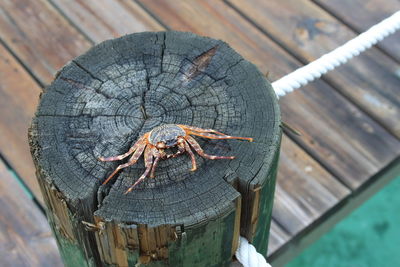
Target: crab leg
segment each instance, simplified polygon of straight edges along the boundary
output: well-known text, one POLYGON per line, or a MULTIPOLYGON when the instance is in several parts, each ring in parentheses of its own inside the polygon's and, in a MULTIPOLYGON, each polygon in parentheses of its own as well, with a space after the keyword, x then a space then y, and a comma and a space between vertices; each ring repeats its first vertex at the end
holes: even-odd
POLYGON ((127 157, 135 151, 141 143, 143 143, 145 139, 147 136, 145 135, 137 141, 129 150, 129 151, 123 154, 115 156, 104 158, 106 157, 99 157, 99 160, 102 161, 114 161, 121 160, 127 157))
POLYGON ((214 160, 215 159, 233 159, 236 157, 232 156, 223 156, 209 155, 204 152, 204 151, 193 137, 189 136, 187 136, 186 139, 188 142, 194 149, 199 155, 205 158, 214 160))
POLYGON ((242 137, 228 136, 229 135, 221 136, 217 135, 208 133, 199 133, 191 131, 188 131, 187 134, 190 134, 206 138, 213 139, 233 139, 246 140, 252 142, 253 140, 253 138, 242 137))
POLYGON ((144 157, 145 161, 145 165, 146 169, 145 171, 134 184, 130 187, 128 189, 124 194, 126 194, 133 190, 135 186, 144 180, 147 176, 151 170, 153 165, 153 156, 152 151, 150 147, 147 147, 145 153, 144 157))
POLYGON ((201 133, 213 133, 221 135, 226 136, 226 134, 224 134, 213 129, 204 129, 197 127, 185 125, 182 125, 178 124, 179 127, 180 125, 180 127, 190 131, 193 131, 201 133))
POLYGON ((153 157, 155 157, 155 159, 151 170, 150 177, 150 178, 154 178, 155 176, 155 171, 159 161, 162 157, 161 153, 156 149, 154 147, 152 150, 153 157))
POLYGON ((127 163, 119 165, 114 171, 103 183, 103 185, 107 183, 119 170, 135 164, 140 157, 144 150, 146 146, 146 143, 140 143, 132 156, 127 163))
POLYGON ((191 171, 195 171, 197 168, 196 160, 194 154, 189 145, 187 141, 185 141, 184 144, 185 149, 188 153, 191 159, 192 167, 191 171))

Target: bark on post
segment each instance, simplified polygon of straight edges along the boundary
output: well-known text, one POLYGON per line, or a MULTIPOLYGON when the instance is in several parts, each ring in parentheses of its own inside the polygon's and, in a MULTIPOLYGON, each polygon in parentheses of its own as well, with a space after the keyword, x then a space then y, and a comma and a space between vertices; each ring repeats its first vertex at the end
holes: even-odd
POLYGON ((230 263, 240 234, 251 240, 260 251, 266 252, 270 219, 281 135, 279 110, 276 98, 270 85, 254 65, 245 60, 224 42, 187 33, 175 32, 133 34, 101 43, 65 66, 43 94, 30 131, 30 143, 39 181, 47 206, 47 215, 56 237, 66 266, 134 266, 139 262, 154 266, 225 266, 230 263), (211 154, 236 156, 235 160, 204 160, 198 157, 198 171, 190 172, 190 159, 185 155, 159 162, 155 179, 147 179, 128 195, 122 194, 144 171, 143 161, 123 170, 107 185, 100 184, 121 162, 100 162, 97 157, 123 154, 144 133, 163 123, 185 124, 205 128, 212 128, 231 135, 255 138, 253 144, 236 140, 216 141, 196 138, 205 151, 211 154))

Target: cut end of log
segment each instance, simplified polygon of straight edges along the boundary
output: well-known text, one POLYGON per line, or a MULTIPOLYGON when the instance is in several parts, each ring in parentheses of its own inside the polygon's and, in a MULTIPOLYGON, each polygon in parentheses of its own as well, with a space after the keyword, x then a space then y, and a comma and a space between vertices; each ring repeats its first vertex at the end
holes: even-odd
MULTIPOLYGON (((47 191, 48 180, 55 186, 64 197, 71 216, 79 217, 87 225, 79 224, 83 229, 96 220, 105 225, 103 230, 91 232, 87 240, 96 240, 87 250, 99 250, 94 255, 102 262, 114 263, 118 260, 128 263, 130 253, 119 250, 107 256, 99 252, 104 242, 118 243, 122 247, 132 247, 142 259, 161 259, 165 256, 171 260, 171 255, 160 248, 167 248, 178 251, 180 246, 201 246, 191 239, 201 231, 217 234, 220 242, 236 240, 240 231, 251 238, 255 228, 253 209, 247 207, 254 197, 252 181, 258 180, 258 186, 264 186, 271 177, 271 168, 275 168, 280 142, 280 117, 275 95, 270 85, 254 65, 245 60, 224 42, 188 33, 176 32, 145 32, 103 42, 69 63, 62 69, 43 95, 32 128, 32 151, 43 190, 47 191), (122 169, 105 185, 100 185, 116 168, 127 160, 107 162, 105 157, 126 153, 141 135, 162 124, 182 124, 205 128, 215 129, 233 136, 246 136, 248 143, 235 140, 208 140, 195 137, 207 154, 216 155, 232 155, 233 160, 205 160, 198 157, 197 171, 191 171, 191 160, 186 154, 160 161, 154 179, 147 178, 128 194, 124 194, 145 170, 142 158, 133 166, 122 169), (183 235, 195 242, 191 245, 182 243, 183 235), (181 226, 185 234, 172 230, 181 226), (179 236, 179 245, 170 236, 179 236), (237 200, 245 201, 238 210, 237 200), (115 240, 119 234, 121 240, 115 240)), ((53 198, 47 197, 48 205, 52 205, 53 198)), ((81 238, 77 228, 75 234, 77 239, 81 238)), ((218 249, 219 256, 225 253, 218 249)))

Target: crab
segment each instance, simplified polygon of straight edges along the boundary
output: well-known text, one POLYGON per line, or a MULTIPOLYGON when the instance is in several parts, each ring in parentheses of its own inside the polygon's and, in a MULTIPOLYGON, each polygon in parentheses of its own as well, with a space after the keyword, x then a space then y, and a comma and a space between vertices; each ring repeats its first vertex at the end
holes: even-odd
POLYGON ((133 190, 135 186, 142 182, 150 173, 150 178, 155 178, 155 170, 160 160, 163 159, 173 158, 187 152, 190 157, 192 165, 191 171, 195 171, 197 167, 196 161, 193 149, 203 158, 214 160, 217 159, 234 159, 234 156, 224 156, 210 155, 206 154, 195 139, 191 135, 197 136, 210 139, 233 139, 246 140, 252 142, 253 138, 230 136, 212 129, 204 129, 187 125, 175 124, 165 124, 156 127, 139 138, 135 144, 125 153, 120 155, 109 157, 101 157, 98 159, 104 162, 109 161, 118 161, 132 155, 128 162, 117 167, 103 183, 106 184, 122 169, 134 165, 144 152, 145 171, 140 177, 125 193, 126 194, 133 190), (177 152, 171 154, 166 152, 166 149, 177 147, 177 152))

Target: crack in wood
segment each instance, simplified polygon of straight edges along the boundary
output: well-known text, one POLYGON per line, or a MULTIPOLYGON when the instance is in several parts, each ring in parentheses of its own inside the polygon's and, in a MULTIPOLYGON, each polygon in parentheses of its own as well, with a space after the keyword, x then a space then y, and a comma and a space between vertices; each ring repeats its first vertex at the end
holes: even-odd
MULTIPOLYGON (((101 95, 105 97, 107 99, 111 99, 111 97, 103 93, 98 89, 88 86, 78 81, 68 78, 64 77, 60 77, 61 80, 65 81, 74 86, 80 89, 87 89, 95 91, 96 93, 101 95)), ((100 80, 102 85, 104 82, 103 83, 100 79, 99 82, 100 80)))
POLYGON ((161 57, 160 70, 160 74, 164 73, 163 72, 163 69, 164 55, 166 48, 166 43, 165 45, 166 38, 166 34, 164 31, 163 36, 163 40, 161 50, 161 57))
POLYGON ((70 61, 73 63, 85 72, 93 79, 97 80, 102 83, 104 83, 104 81, 97 77, 82 65, 78 62, 75 60, 70 61))

